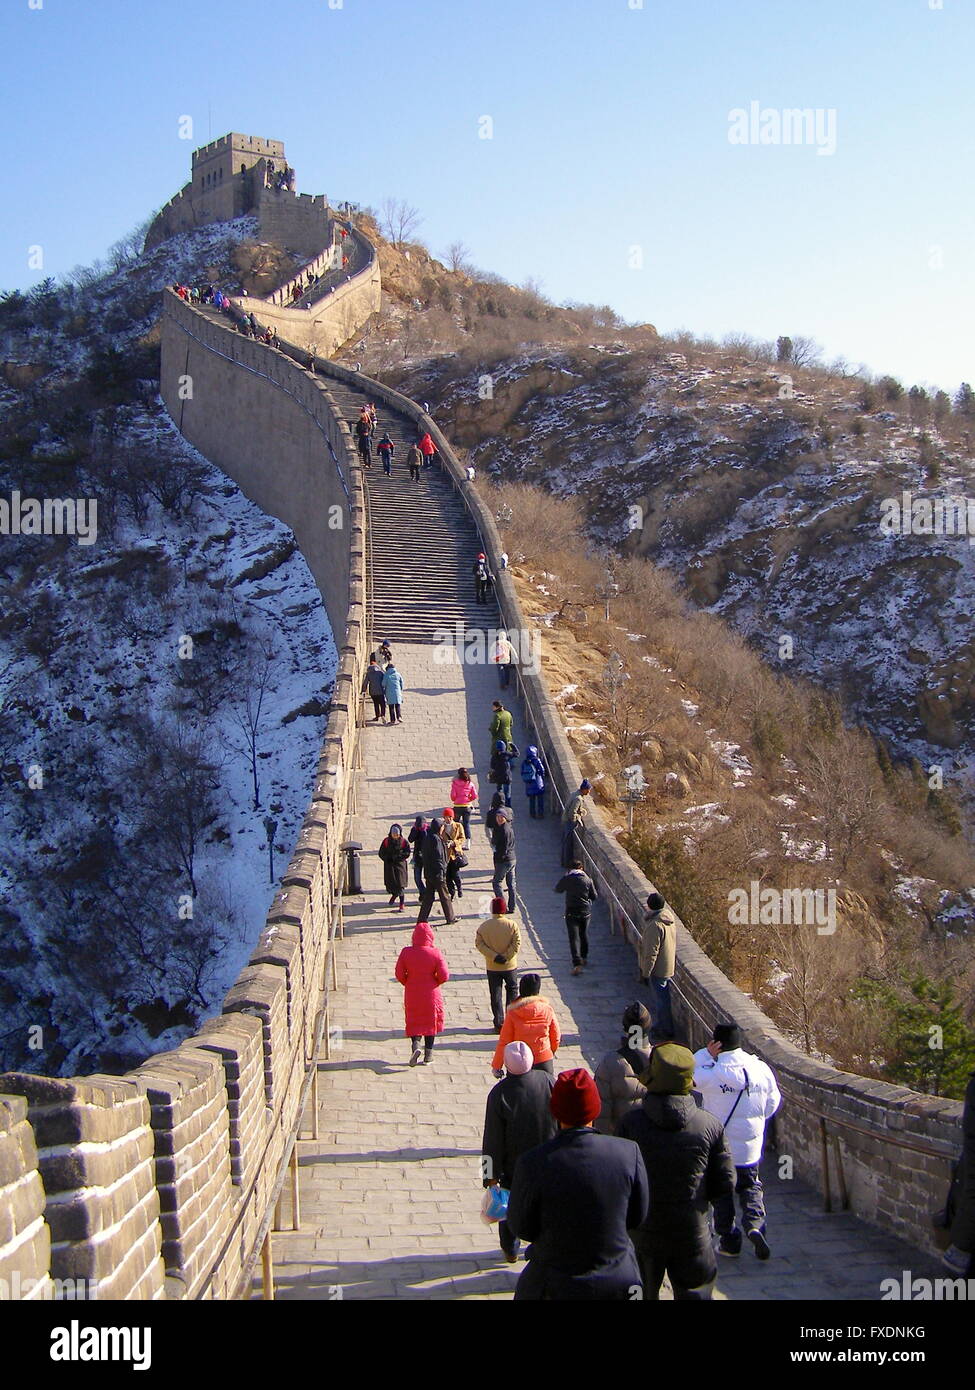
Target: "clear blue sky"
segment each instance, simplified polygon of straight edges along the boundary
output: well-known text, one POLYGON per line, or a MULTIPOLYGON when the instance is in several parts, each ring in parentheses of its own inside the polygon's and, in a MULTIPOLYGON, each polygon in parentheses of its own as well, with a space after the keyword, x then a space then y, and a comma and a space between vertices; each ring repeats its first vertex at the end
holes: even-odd
POLYGON ((436 254, 455 239, 469 245, 473 262, 518 283, 535 276, 552 299, 609 303, 627 319, 707 334, 810 335, 832 355, 952 390, 975 377, 972 262, 975 251, 975 0, 840 0, 643 0, 499 0, 93 0, 2 1, 4 80, 0 101, 9 150, 0 245, 0 286, 23 287, 42 277, 27 268, 28 246, 43 246, 45 273, 56 275, 96 257, 187 181, 191 148, 232 129, 283 140, 301 190, 378 206, 387 195, 407 199, 424 214, 419 234, 436 254), (835 114, 836 153, 820 156, 816 144, 731 144, 728 113, 756 101, 762 109, 807 108, 835 114), (179 117, 194 120, 194 140, 178 139, 179 117), (493 118, 493 140, 477 138, 482 115, 493 118), (643 269, 630 268, 631 247, 642 248, 643 269))

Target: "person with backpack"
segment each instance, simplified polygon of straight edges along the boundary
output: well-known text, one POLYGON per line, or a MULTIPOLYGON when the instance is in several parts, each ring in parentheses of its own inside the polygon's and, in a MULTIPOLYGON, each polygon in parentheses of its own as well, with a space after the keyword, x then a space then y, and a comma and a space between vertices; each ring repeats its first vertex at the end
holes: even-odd
POLYGON ((395 450, 395 446, 386 430, 377 445, 377 451, 383 466, 383 471, 387 476, 391 476, 391 468, 392 456, 395 450))
POLYGON ((466 843, 464 847, 469 847, 470 839, 470 819, 471 809, 478 797, 477 788, 466 767, 460 767, 451 784, 450 799, 455 817, 463 827, 466 843))
POLYGON ((363 684, 363 693, 367 693, 373 702, 374 710, 374 716, 372 722, 385 722, 386 702, 384 672, 378 663, 376 653, 371 653, 370 658, 370 663, 365 673, 363 684))
POLYGON ((407 455, 407 463, 411 480, 418 482, 420 478, 422 456, 416 443, 412 443, 409 448, 407 455))
POLYGON ((514 807, 505 807, 503 792, 499 792, 493 794, 491 802, 485 817, 485 829, 489 843, 493 844, 493 834, 498 822, 497 818, 499 812, 503 812, 509 823, 513 823, 514 815, 514 807))
POLYGON ((429 467, 432 463, 437 452, 436 447, 429 432, 423 432, 418 442, 418 447, 420 452, 423 456, 424 466, 429 467))
POLYGON ((404 687, 402 677, 391 660, 384 671, 384 691, 389 710, 391 724, 402 723, 402 699, 404 687))
POLYGON ((506 807, 511 807, 511 770, 512 756, 506 744, 502 739, 498 739, 491 757, 488 777, 491 782, 495 784, 503 795, 506 807))
POLYGON ((544 819, 544 799, 547 770, 536 746, 530 744, 522 761, 520 771, 528 800, 530 818, 544 819))
POLYGON ((398 897, 399 903, 397 910, 403 913, 405 905, 405 892, 408 881, 408 863, 410 856, 409 842, 404 838, 401 825, 394 823, 380 845, 378 854, 384 865, 384 881, 386 890, 390 895, 388 907, 393 907, 398 897))
POLYGON ((422 815, 417 815, 407 838, 409 844, 413 845, 412 858, 412 865, 414 881, 420 900, 422 900, 425 889, 423 878, 421 850, 423 837, 428 827, 426 820, 422 815))
POLYGON ((490 573, 485 553, 481 552, 477 556, 472 566, 472 571, 475 583, 476 600, 478 604, 487 602, 488 582, 490 573))
POLYGON ((591 915, 591 906, 598 896, 593 880, 585 873, 581 860, 573 860, 568 871, 555 886, 554 891, 566 894, 565 919, 572 959, 572 975, 579 976, 588 960, 588 931, 591 915))
POLYGON ((654 1048, 646 1077, 646 1091, 638 1105, 628 1107, 615 1130, 619 1137, 636 1143, 643 1158, 649 1182, 649 1211, 644 1221, 631 1234, 640 1264, 645 1299, 656 1301, 665 1274, 669 1275, 675 1301, 710 1301, 718 1272, 708 1226, 708 1207, 733 1201, 734 1167, 728 1141, 718 1119, 697 1105, 692 1092, 695 1074, 694 1056, 684 1047, 670 1042, 654 1048))
POLYGON ((774 1074, 765 1062, 743 1050, 741 1031, 732 1021, 716 1024, 711 1041, 694 1055, 693 1084, 701 1094, 701 1107, 722 1122, 736 1172, 735 1188, 713 1201, 715 1229, 719 1236, 719 1253, 732 1258, 740 1255, 743 1231, 753 1246, 758 1260, 767 1260, 771 1252, 766 1236, 766 1213, 759 1169, 767 1122, 780 1106, 781 1098, 774 1074), (736 1222, 735 1193, 741 1209, 741 1228, 736 1222))

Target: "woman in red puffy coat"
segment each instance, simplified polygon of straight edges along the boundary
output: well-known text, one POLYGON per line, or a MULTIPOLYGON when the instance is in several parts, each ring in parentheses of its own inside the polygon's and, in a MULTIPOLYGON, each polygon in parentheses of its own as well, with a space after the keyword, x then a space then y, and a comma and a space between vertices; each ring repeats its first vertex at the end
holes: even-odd
POLYGON ((449 971, 442 953, 435 947, 433 930, 427 922, 420 922, 414 928, 411 946, 403 948, 396 963, 395 977, 404 987, 405 1033, 411 1038, 412 1052, 409 1065, 430 1064, 436 1035, 444 1031, 444 1007, 440 986, 449 980, 449 971), (420 1047, 421 1036, 424 1044, 422 1055, 420 1047))

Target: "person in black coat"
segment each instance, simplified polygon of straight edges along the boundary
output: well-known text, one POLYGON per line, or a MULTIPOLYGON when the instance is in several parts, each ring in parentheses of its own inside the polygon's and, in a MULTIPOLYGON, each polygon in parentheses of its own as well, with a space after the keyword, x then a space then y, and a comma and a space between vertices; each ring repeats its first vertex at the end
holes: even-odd
POLYGON ((515 838, 513 828, 508 819, 509 811, 501 806, 494 814, 494 827, 491 833, 494 866, 492 884, 494 898, 502 898, 502 884, 505 884, 507 912, 515 911, 516 900, 515 870, 516 866, 515 838))
POLYGON ((403 835, 401 824, 392 824, 377 853, 384 864, 384 879, 386 890, 391 895, 388 906, 392 907, 399 898, 398 911, 403 912, 405 903, 405 891, 408 884, 408 863, 411 853, 409 843, 403 835))
POLYGON ((426 820, 422 815, 417 815, 407 838, 409 844, 413 845, 412 864, 414 880, 418 895, 421 900, 425 890, 423 878, 421 850, 423 838, 428 827, 426 820))
POLYGON ((365 673, 363 684, 363 691, 368 693, 373 702, 374 710, 374 717, 372 722, 385 722, 386 704, 384 681, 384 672, 378 663, 376 654, 372 653, 370 657, 370 664, 365 673))
MULTIPOLYGON (((505 1077, 492 1088, 487 1099, 482 1145, 482 1174, 485 1187, 495 1185, 510 1189, 517 1160, 523 1153, 544 1143, 557 1133, 557 1124, 551 1112, 550 1104, 555 1078, 549 1072, 533 1069, 533 1054, 525 1042, 508 1043, 504 1053, 505 1077)), ((520 1241, 511 1234, 507 1219, 499 1222, 499 1240, 508 1262, 515 1263, 519 1257, 520 1241)))
POLYGON ((647 1092, 640 1105, 631 1109, 620 1121, 616 1134, 639 1145, 649 1180, 650 1200, 648 1215, 637 1230, 631 1230, 642 1273, 645 1299, 657 1301, 665 1272, 669 1275, 676 1301, 711 1300, 717 1269, 708 1223, 709 1203, 733 1195, 737 1174, 722 1123, 697 1105, 691 1093, 695 1066, 693 1053, 681 1046, 669 1042, 654 1048, 646 1080, 647 1092))
POLYGON ((435 817, 431 821, 421 843, 421 858, 425 887, 418 911, 417 924, 428 921, 435 895, 439 898, 447 924, 453 924, 457 919, 446 884, 446 872, 448 860, 448 848, 441 834, 443 823, 441 818, 435 817))
POLYGON ((627 1230, 641 1227, 648 1211, 648 1181, 640 1148, 615 1137, 596 1134, 591 1127, 600 1110, 600 1098, 593 1079, 583 1067, 560 1074, 552 1091, 551 1110, 560 1125, 560 1133, 544 1144, 521 1155, 516 1164, 506 1220, 511 1235, 532 1242, 527 1265, 516 1286, 515 1300, 625 1300, 641 1298, 640 1267, 627 1230))

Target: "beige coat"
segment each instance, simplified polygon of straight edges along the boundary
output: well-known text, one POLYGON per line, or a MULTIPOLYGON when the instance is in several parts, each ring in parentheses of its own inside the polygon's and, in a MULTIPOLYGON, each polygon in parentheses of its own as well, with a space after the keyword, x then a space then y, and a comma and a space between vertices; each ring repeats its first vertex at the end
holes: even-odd
POLYGON ((655 912, 646 912, 639 951, 639 974, 645 978, 651 976, 660 979, 670 979, 674 974, 676 962, 676 923, 672 914, 665 908, 655 912))
POLYGON ((521 944, 520 929, 511 915, 494 915, 483 921, 476 934, 475 946, 486 959, 488 971, 517 970, 517 955, 521 944), (497 954, 505 957, 504 963, 497 963, 494 958, 497 954))

